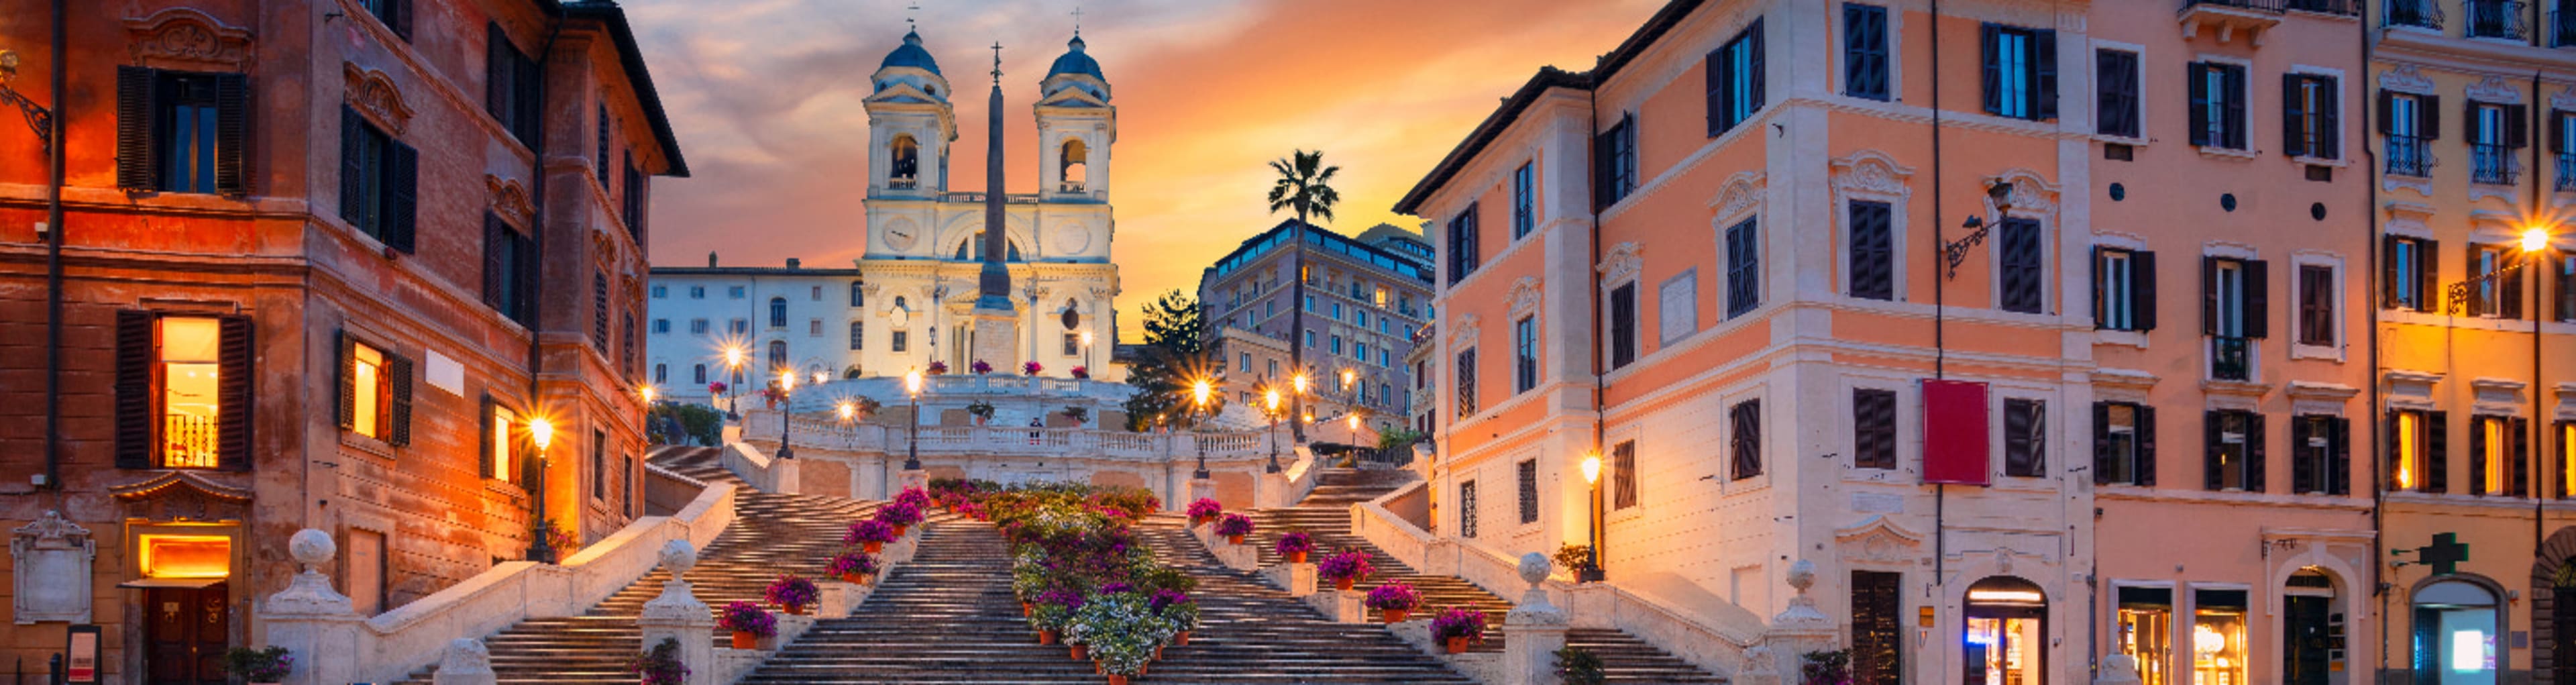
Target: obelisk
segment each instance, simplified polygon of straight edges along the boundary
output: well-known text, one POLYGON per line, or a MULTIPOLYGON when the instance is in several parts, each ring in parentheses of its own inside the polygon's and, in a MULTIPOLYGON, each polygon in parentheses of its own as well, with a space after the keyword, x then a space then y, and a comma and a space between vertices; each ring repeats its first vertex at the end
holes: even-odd
POLYGON ((989 122, 982 262, 979 278, 979 294, 972 312, 974 337, 970 362, 982 360, 1005 374, 1017 371, 1017 308, 1011 297, 1011 278, 1004 260, 1008 252, 1004 178, 1003 94, 999 85, 1001 45, 997 42, 994 46, 993 83, 989 97, 988 114, 989 122))

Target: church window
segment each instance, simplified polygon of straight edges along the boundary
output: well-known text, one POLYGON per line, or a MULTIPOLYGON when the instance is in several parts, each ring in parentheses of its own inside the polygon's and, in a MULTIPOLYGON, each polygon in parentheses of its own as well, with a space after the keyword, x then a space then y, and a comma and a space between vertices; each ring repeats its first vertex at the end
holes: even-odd
POLYGON ((889 177, 889 187, 897 189, 912 189, 918 187, 919 145, 911 135, 898 135, 891 144, 891 171, 889 177))
POLYGON ((1060 192, 1077 193, 1086 191, 1087 173, 1087 148, 1081 139, 1067 140, 1062 149, 1060 172, 1061 177, 1060 192))

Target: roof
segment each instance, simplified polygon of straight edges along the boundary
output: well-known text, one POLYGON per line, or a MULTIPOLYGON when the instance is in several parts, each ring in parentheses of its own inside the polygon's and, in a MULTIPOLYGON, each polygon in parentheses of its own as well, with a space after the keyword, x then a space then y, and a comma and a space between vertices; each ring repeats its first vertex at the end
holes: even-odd
POLYGON ((655 278, 670 277, 723 276, 781 276, 854 277, 862 275, 857 268, 844 269, 771 267, 652 267, 648 275, 655 278))
POLYGON ((669 161, 667 169, 659 175, 673 177, 689 177, 690 173, 644 59, 623 9, 611 0, 588 0, 559 6, 566 18, 599 20, 607 26, 619 52, 623 69, 652 128, 659 146, 669 161))
MULTIPOLYGON (((1337 232, 1307 222, 1304 240, 1321 253, 1340 254, 1351 260, 1369 265, 1383 271, 1413 278, 1426 284, 1432 282, 1433 274, 1430 265, 1414 256, 1388 250, 1344 236, 1337 232)), ((1220 278, 1267 256, 1274 248, 1284 244, 1287 239, 1285 234, 1299 222, 1292 218, 1241 242, 1240 246, 1202 271, 1202 283, 1211 278, 1220 278)))
POLYGON ((1588 91, 1612 77, 1705 0, 1671 0, 1641 27, 1610 52, 1600 57, 1593 70, 1582 72, 1570 72, 1551 66, 1543 67, 1484 120, 1427 175, 1402 197, 1394 207, 1396 213, 1413 215, 1430 193, 1444 185, 1488 146, 1547 90, 1560 87, 1588 91))
POLYGON ((1106 80, 1097 62, 1085 53, 1085 42, 1077 35, 1068 42, 1069 51, 1054 61, 1047 75, 1050 77, 1063 74, 1078 74, 1106 80))
POLYGON ((909 67, 922 69, 934 74, 940 74, 939 68, 933 56, 921 45, 922 40, 916 31, 908 31, 903 38, 903 44, 888 54, 879 68, 909 67))

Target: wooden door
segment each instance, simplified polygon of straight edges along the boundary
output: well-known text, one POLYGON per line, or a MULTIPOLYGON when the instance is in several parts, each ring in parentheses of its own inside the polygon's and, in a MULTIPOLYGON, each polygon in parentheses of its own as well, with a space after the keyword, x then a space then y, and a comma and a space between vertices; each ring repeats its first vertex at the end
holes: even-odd
POLYGON ((150 588, 145 590, 145 611, 146 671, 152 685, 224 685, 227 679, 222 666, 222 656, 229 646, 229 617, 228 590, 223 582, 201 588, 150 588))

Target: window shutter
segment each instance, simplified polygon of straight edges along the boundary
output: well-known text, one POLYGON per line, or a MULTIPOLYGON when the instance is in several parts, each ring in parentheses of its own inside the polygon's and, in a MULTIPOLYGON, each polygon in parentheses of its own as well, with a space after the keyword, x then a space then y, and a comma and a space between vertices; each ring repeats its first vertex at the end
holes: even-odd
POLYGON ((2377 132, 2383 135, 2395 135, 2399 132, 2394 130, 2392 121, 2394 92, 2383 90, 2378 92, 2375 101, 2375 119, 2377 132))
POLYGON ((2519 497, 2534 496, 2530 489, 2530 435, 2528 419, 2519 417, 2508 419, 2509 449, 2506 456, 2511 459, 2509 492, 2519 497))
POLYGON ((2328 495, 2348 495, 2351 467, 2350 444, 2350 419, 2335 416, 2331 420, 2331 434, 2329 438, 2329 450, 2325 477, 2328 495))
POLYGON ((2034 105, 2034 119, 2041 120, 2055 119, 2058 114, 2058 93, 2056 52, 2056 35, 2054 30, 2035 31, 2033 37, 2029 43, 2031 52, 2029 63, 2033 65, 2034 105))
POLYGON ((2028 400, 2005 400, 2003 421, 2004 427, 2005 472, 2008 476, 2033 476, 2037 466, 2034 451, 2035 445, 2031 439, 2034 426, 2036 406, 2028 400))
POLYGON ((220 436, 217 448, 218 469, 234 471, 248 471, 253 465, 253 441, 255 397, 255 332, 252 317, 237 314, 219 317, 218 386, 218 421, 220 436))
POLYGON ((504 256, 508 247, 506 229, 497 215, 488 212, 484 215, 483 300, 486 305, 507 312, 502 301, 508 276, 505 272, 507 265, 504 256))
POLYGON ((513 111, 507 100, 514 90, 510 82, 517 73, 511 65, 510 53, 513 49, 506 35, 496 22, 487 25, 486 102, 487 113, 506 127, 510 122, 510 115, 513 111))
POLYGON ((398 37, 407 42, 413 39, 413 0, 384 0, 388 5, 388 12, 386 17, 389 21, 390 27, 398 37))
POLYGON ((2218 331, 2218 304, 2219 296, 2217 281, 2218 259, 2204 255, 2201 259, 2201 291, 2203 295, 2201 309, 2202 335, 2215 335, 2218 331))
MULTIPOLYGON (((2535 271, 2540 267, 2536 267, 2528 269, 2517 268, 2509 271, 2500 271, 2497 277, 2499 284, 2498 290, 2500 302, 2496 304, 2501 317, 2508 319, 2523 319, 2523 286, 2526 272, 2535 271)), ((2514 259, 2500 252, 2499 261, 2514 259)))
POLYGON ((2478 113, 2480 103, 2473 100, 2463 102, 2464 124, 2464 141, 2474 145, 2481 141, 2486 135, 2485 125, 2478 113))
POLYGON ((2091 288, 2090 296, 2093 312, 2094 326, 2098 330, 2107 328, 2107 303, 2103 286, 2104 263, 2103 248, 2096 246, 2091 249, 2089 284, 2091 288))
POLYGON ((397 141, 390 144, 389 175, 386 181, 387 199, 383 221, 387 246, 407 254, 415 253, 415 238, 418 156, 414 148, 397 141))
POLYGON ((2548 128, 2550 152, 2560 154, 2568 152, 2566 136, 2566 119, 2572 115, 2564 110, 2552 110, 2548 128))
POLYGON ((355 388, 352 375, 354 368, 354 348, 346 330, 335 332, 335 341, 337 361, 335 374, 338 398, 338 406, 336 414, 338 427, 345 430, 354 429, 355 407, 355 388))
POLYGON ((2258 493, 2267 492, 2267 427, 2263 416, 2258 412, 2239 412, 2245 422, 2246 490, 2258 493))
POLYGON ((2402 491, 2399 478, 2400 455, 2404 447, 2401 443, 2400 420, 2403 412, 2396 410, 2389 410, 2384 413, 2383 431, 2385 443, 2388 447, 2383 460, 2385 467, 2383 489, 2390 491, 2402 491))
POLYGON ((2304 77, 2296 74, 2284 74, 2282 78, 2282 92, 2283 154, 2294 157, 2309 154, 2305 146, 2306 130, 2303 111, 2301 105, 2304 77))
POLYGON ((2418 240, 2418 253, 2420 257, 2416 260, 2419 270, 2417 276, 2419 283, 2417 309, 2423 312, 2431 312, 2437 309, 2440 296, 2438 260, 2440 241, 2431 239, 2418 240))
POLYGON ((413 399, 413 363, 409 358, 387 353, 385 373, 389 398, 390 429, 387 443, 396 446, 408 445, 410 440, 410 428, 413 399))
POLYGON ((2224 98, 2223 125, 2225 140, 2220 143, 2229 149, 2248 150, 2246 101, 2250 96, 2244 67, 2235 65, 2221 66, 2222 86, 2225 92, 2216 96, 2224 98))
POLYGON ((2210 124, 2208 117, 2208 104, 2212 95, 2208 90, 2208 84, 2205 72, 2212 67, 2208 63, 2194 62, 2188 64, 2186 69, 2188 98, 2188 126, 2191 145, 2206 146, 2213 144, 2208 135, 2210 124))
POLYGON ((2381 294, 2384 308, 2395 308, 2399 305, 2398 296, 2398 284, 2401 277, 2395 257, 2399 247, 2399 238, 2394 235, 2382 235, 2379 258, 2382 267, 2381 294))
POLYGON ((2293 493, 2307 493, 2321 490, 2317 468, 2322 460, 2311 458, 2310 442, 2314 431, 2308 416, 2294 416, 2291 421, 2292 433, 2290 445, 2292 449, 2293 493))
POLYGON ((115 467, 122 469, 148 469, 153 467, 153 417, 152 379, 155 354, 154 313, 142 310, 118 310, 116 336, 115 420, 116 436, 115 467))
POLYGON ((2268 337, 2268 309, 2269 297, 2268 260, 2252 260, 2244 263, 2246 272, 2245 334, 2249 339, 2264 339, 2268 337))
POLYGON ((479 428, 475 440, 478 445, 478 471, 481 478, 489 479, 495 476, 494 467, 493 438, 495 430, 494 419, 496 408, 494 400, 487 394, 482 397, 479 406, 479 428))
POLYGON ((512 318, 526 325, 533 325, 535 318, 535 295, 537 278, 540 272, 541 254, 539 244, 532 235, 519 235, 513 232, 508 235, 511 246, 515 272, 512 276, 518 280, 509 310, 512 318))
POLYGON ((2501 446, 2489 444, 2483 424, 2496 418, 2492 417, 2472 415, 2470 429, 2468 436, 2470 443, 2469 458, 2470 494, 2477 496, 2487 496, 2494 488, 2495 484, 2488 481, 2486 474, 2491 451, 2501 446))
MULTIPOLYGON (((1745 75, 1751 100, 1744 109, 1748 112, 1755 112, 1761 109, 1766 103, 1765 91, 1766 87, 1765 46, 1763 23, 1758 17, 1747 31, 1748 74, 1745 75)), ((1633 142, 1634 129, 1630 128, 1630 134, 1633 142)))
POLYGON ((2448 436, 2447 412, 2441 411, 2426 412, 2426 430, 2428 447, 2423 492, 2442 493, 2447 492, 2447 458, 2448 436))
POLYGON ((2154 407, 2141 404, 2137 409, 2136 444, 2136 462, 2137 484, 2143 486, 2154 486, 2156 482, 2157 467, 2156 444, 2156 411, 2154 407))
POLYGON ((2204 411, 2204 486, 2206 490, 2217 491, 2223 489, 2222 458, 2222 426, 2223 411, 2204 411))
POLYGON ((1891 207, 1885 203, 1855 202, 1850 205, 1852 294, 1856 297, 1885 300, 1893 299, 1892 266, 1891 207))
POLYGON ((367 171, 363 158, 363 149, 365 145, 365 123, 352 107, 345 105, 341 109, 341 146, 339 216, 354 223, 367 214, 363 196, 365 175, 367 171))
POLYGON ((2527 105, 2516 104, 2505 106, 2505 137, 2508 147, 2518 149, 2528 146, 2529 137, 2529 113, 2527 105))
POLYGON ((2002 113, 2000 61, 1998 50, 1998 39, 1999 27, 1991 22, 1980 26, 1982 66, 1981 64, 1982 108, 1985 113, 1998 114, 2002 113))
POLYGON ((230 196, 245 195, 249 190, 247 160, 248 130, 250 123, 249 99, 250 95, 246 76, 236 73, 215 74, 214 85, 217 111, 215 188, 218 193, 230 196))
POLYGON ((2150 331, 2156 328, 2158 320, 2157 312, 2159 305, 2156 285, 2157 281, 2155 253, 2150 251, 2137 251, 2132 253, 2131 263, 2132 315, 2136 330, 2150 331))
POLYGON ((150 190, 159 188, 159 146, 156 140, 155 116, 158 110, 156 99, 157 70, 139 66, 118 66, 117 71, 117 184, 120 188, 150 190))
POLYGON ((512 82, 518 91, 512 96, 513 111, 513 131, 521 142, 532 148, 536 146, 541 127, 542 94, 543 80, 542 67, 531 55, 513 54, 513 66, 517 72, 512 82))
POLYGON ((2425 141, 2431 141, 2440 139, 2440 96, 2436 95, 2416 95, 2418 116, 2416 136, 2425 141))
POLYGON ((2312 77, 2318 86, 2319 96, 2316 105, 2316 148, 2305 152, 2310 156, 2325 159, 2340 159, 2340 105, 2339 82, 2336 78, 2312 77))
POLYGON ((2110 402, 2095 402, 2092 407, 2092 432, 2094 460, 2093 467, 2093 480, 2097 485, 2110 483, 2109 474, 2117 457, 2112 451, 2109 418, 2110 402))
POLYGON ((1708 137, 1716 137, 1727 128, 1724 123, 1728 97, 1725 82, 1727 76, 1724 61, 1727 51, 1724 45, 1710 52, 1704 57, 1706 120, 1706 133, 1708 137))
MULTIPOLYGON (((1593 191, 1592 195, 1594 211, 1598 212, 1616 201, 1616 189, 1612 188, 1612 169, 1615 152, 1617 129, 1594 135, 1592 161, 1593 191)), ((1454 237, 1459 231, 1458 222, 1453 218, 1451 248, 1453 267, 1450 282, 1454 284, 1464 271, 1456 266, 1463 253, 1454 237)))

